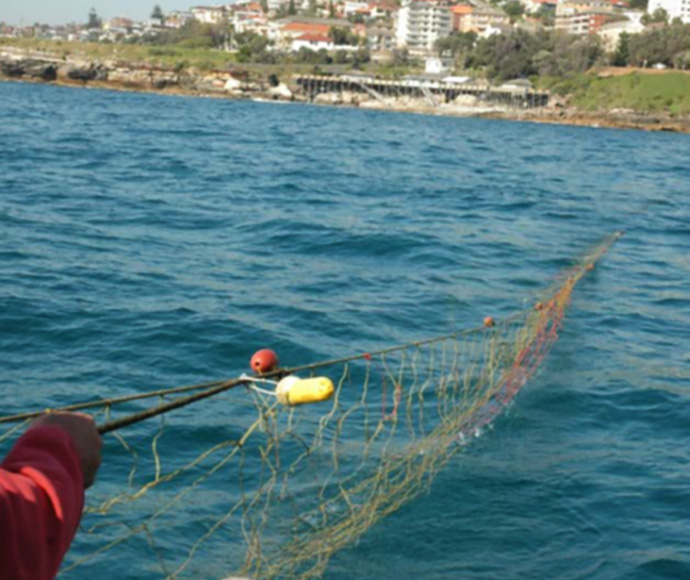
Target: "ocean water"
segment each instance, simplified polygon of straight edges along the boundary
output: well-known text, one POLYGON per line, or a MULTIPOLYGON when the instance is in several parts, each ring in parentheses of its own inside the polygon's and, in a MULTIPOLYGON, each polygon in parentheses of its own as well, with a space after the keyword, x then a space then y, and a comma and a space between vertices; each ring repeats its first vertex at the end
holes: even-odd
MULTIPOLYGON (((592 274, 577 287, 562 335, 541 371, 501 419, 439 475, 430 492, 401 509, 332 560, 327 579, 645 579, 690 577, 690 139, 686 136, 314 107, 143 95, 0 82, 0 390, 3 414, 232 376, 244 371, 254 349, 272 347, 285 363, 298 364, 430 337, 477 324, 488 314, 501 317, 529 305, 537 292, 586 247, 619 228, 626 233, 592 274)), ((206 438, 203 403, 180 412, 189 449, 206 438)), ((100 578, 123 577, 103 563, 90 571, 100 578)))

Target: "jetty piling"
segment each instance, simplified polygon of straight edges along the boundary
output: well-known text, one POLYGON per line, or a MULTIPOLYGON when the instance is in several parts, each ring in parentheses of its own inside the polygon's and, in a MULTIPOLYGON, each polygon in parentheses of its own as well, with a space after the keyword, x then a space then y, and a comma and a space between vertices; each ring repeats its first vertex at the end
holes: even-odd
POLYGON ((450 104, 461 96, 472 96, 487 105, 497 105, 511 109, 540 109, 547 105, 549 100, 549 92, 521 86, 505 86, 493 87, 484 82, 475 82, 469 81, 464 83, 444 82, 440 80, 414 79, 389 80, 373 77, 364 77, 348 75, 294 75, 293 82, 308 98, 311 103, 318 94, 351 92, 364 93, 382 102, 386 102, 386 98, 406 96, 425 99, 433 107, 437 107, 442 103, 450 104))

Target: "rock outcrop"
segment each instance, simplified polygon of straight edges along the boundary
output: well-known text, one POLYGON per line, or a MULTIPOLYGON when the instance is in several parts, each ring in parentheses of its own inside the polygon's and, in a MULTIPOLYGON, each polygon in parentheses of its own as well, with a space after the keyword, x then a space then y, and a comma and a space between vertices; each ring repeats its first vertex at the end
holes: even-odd
POLYGON ((29 58, 24 59, 0 59, 0 74, 12 78, 18 78, 25 77, 47 81, 53 81, 57 79, 58 71, 58 67, 56 63, 29 58))
MULTIPOLYGON (((102 62, 71 58, 63 60, 44 56, 23 56, 17 49, 10 52, 0 52, 0 76, 12 79, 54 82, 65 84, 92 85, 116 89, 163 92, 168 91, 195 94, 212 94, 241 97, 262 91, 263 87, 244 78, 236 78, 231 72, 213 71, 208 72, 191 69, 180 70, 153 66, 143 63, 129 63, 110 60, 102 62)), ((270 98, 292 100, 293 94, 286 85, 282 84, 270 92, 270 98)))

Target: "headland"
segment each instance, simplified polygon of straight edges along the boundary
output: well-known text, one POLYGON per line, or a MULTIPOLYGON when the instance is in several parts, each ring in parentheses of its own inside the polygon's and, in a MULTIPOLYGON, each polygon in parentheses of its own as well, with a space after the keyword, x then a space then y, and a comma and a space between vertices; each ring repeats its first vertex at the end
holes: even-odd
MULTIPOLYGON (((624 107, 577 106, 568 97, 518 84, 493 86, 482 79, 456 84, 419 80, 386 79, 351 71, 343 71, 338 74, 308 74, 287 70, 279 77, 273 69, 247 66, 230 66, 220 69, 203 69, 190 65, 142 62, 112 58, 98 59, 4 45, 0 47, 0 80, 45 83, 66 86, 231 99, 286 101, 432 115, 474 117, 581 126, 690 133, 690 116, 681 116, 661 111, 652 112, 624 107)), ((621 82, 621 78, 645 79, 649 73, 633 69, 589 71, 594 83, 621 82)), ((690 74, 685 80, 690 84, 690 74)))

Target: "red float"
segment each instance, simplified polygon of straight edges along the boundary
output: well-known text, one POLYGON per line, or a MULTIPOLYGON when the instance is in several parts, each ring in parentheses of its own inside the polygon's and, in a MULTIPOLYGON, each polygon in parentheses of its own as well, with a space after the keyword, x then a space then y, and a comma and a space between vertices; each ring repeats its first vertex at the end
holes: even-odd
POLYGON ((279 365, 279 360, 275 352, 269 349, 263 349, 256 352, 251 358, 250 365, 253 371, 258 374, 263 374, 273 370, 279 365))
POLYGON ((493 318, 494 317, 488 316, 484 318, 484 326, 488 328, 494 327, 495 326, 495 322, 493 318))

